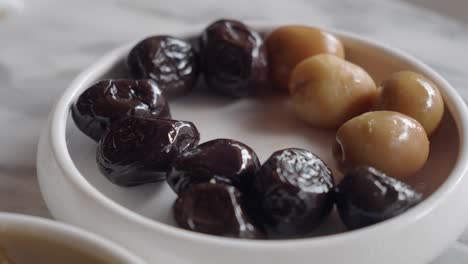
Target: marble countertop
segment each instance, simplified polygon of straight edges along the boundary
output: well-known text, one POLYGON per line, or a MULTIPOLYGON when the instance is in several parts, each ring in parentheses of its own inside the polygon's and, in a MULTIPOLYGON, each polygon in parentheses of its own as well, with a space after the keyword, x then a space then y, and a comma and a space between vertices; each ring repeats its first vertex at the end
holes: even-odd
MULTIPOLYGON (((64 0, 0 0, 0 121, 2 128, 0 139, 0 211, 13 212, 50 217, 40 194, 35 174, 35 156, 37 140, 49 111, 58 97, 77 73, 108 50, 124 42, 157 32, 167 32, 194 24, 205 24, 221 17, 229 17, 244 20, 270 20, 287 23, 304 23, 348 30, 402 49, 420 58, 447 78, 459 91, 463 98, 468 99, 468 89, 465 80, 468 75, 468 54, 466 46, 468 42, 468 31, 462 21, 448 18, 429 10, 398 0, 345 0, 341 1, 321 0, 310 1, 306 0, 273 1, 267 0, 239 0, 222 2, 215 0, 183 1, 141 0, 137 1, 123 0, 80 1, 64 0)), ((468 230, 447 252, 434 262, 438 264, 468 263, 468 230)), ((458 1, 468 12, 468 4, 458 1)), ((417 2, 421 0, 407 0, 417 2)))

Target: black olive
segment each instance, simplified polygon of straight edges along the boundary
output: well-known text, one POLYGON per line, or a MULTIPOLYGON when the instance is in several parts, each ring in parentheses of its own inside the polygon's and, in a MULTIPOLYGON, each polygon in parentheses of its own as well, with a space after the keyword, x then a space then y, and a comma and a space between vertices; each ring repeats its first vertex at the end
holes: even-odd
POLYGON ((333 206, 334 200, 334 179, 331 171, 324 162, 312 153, 306 150, 295 148, 290 148, 275 152, 262 166, 255 180, 254 190, 250 199, 251 203, 256 200, 259 204, 250 209, 254 218, 258 221, 265 223, 270 232, 280 235, 296 236, 307 234, 320 224, 330 212, 333 206))
POLYGON ((252 239, 258 239, 265 238, 264 233, 253 224, 248 216, 242 203, 242 194, 233 186, 222 184, 203 183, 193 185, 185 191, 180 194, 174 205, 174 214, 177 224, 181 227, 193 231, 215 235, 252 239))
POLYGON ((157 85, 152 80, 102 80, 93 85, 80 95, 78 99, 72 106, 72 116, 78 128, 84 133, 96 141, 98 141, 112 122, 127 116, 150 117, 170 118, 170 112, 168 104, 157 85))
POLYGON ((208 26, 202 34, 200 41, 200 52, 202 60, 202 66, 207 86, 213 90, 232 97, 243 97, 254 94, 263 89, 268 85, 268 69, 266 49, 262 39, 260 35, 239 21, 229 20, 219 20, 208 26))
POLYGON ((191 90, 195 85, 199 74, 198 57, 194 49, 190 43, 184 40, 169 36, 153 36, 143 40, 133 47, 128 56, 127 60, 127 64, 133 77, 138 78, 150 78, 157 82, 164 94, 169 97, 177 96, 185 93, 191 90))
POLYGON ((165 179, 165 173, 173 159, 181 153, 191 149, 196 146, 199 140, 199 132, 191 122, 163 119, 128 117, 115 122, 111 125, 110 129, 105 132, 98 144, 97 153, 97 161, 99 168, 106 177, 113 183, 123 186, 133 186, 165 179))
POLYGON ((422 195, 414 190, 408 185, 398 180, 388 176, 374 168, 370 167, 359 167, 347 172, 343 180, 336 188, 336 201, 338 210, 343 223, 350 229, 356 229, 380 222, 400 214, 404 212, 418 203, 422 200, 422 195))
POLYGON ((192 184, 207 182, 220 182, 233 185, 239 188, 240 191, 246 193, 250 191, 255 175, 260 167, 258 157, 252 149, 243 143, 234 140, 226 139, 215 139, 199 145, 195 148, 180 155, 173 162, 167 174, 167 181, 177 194, 185 190, 192 184))

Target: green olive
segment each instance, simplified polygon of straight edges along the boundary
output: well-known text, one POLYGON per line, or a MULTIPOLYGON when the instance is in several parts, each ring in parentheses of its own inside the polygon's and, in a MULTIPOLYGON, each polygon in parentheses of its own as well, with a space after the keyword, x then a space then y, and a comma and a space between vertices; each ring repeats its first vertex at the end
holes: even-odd
POLYGON ((415 119, 397 112, 387 111, 376 111, 363 114, 348 121, 338 129, 336 137, 336 143, 333 149, 334 156, 340 166, 344 170, 359 166, 369 166, 374 167, 391 176, 401 179, 410 176, 419 170, 425 163, 429 154, 429 141, 426 133, 424 129, 415 119))
POLYGON ((336 128, 351 118, 369 110, 374 103, 377 95, 377 90, 374 81, 365 70, 358 66, 333 55, 325 54, 321 54, 309 58, 303 61, 296 66, 292 74, 289 86, 295 111, 300 118, 312 125, 325 128, 336 128))
POLYGON ((345 54, 343 45, 339 39, 332 35, 316 28, 304 26, 284 26, 275 30, 267 37, 266 42, 267 47, 271 78, 275 86, 280 90, 287 91, 290 75, 295 66, 300 62, 305 59, 312 56, 324 53, 333 54, 344 59, 345 54))
POLYGON ((441 95, 436 85, 428 79, 420 74, 409 71, 402 71, 393 74, 385 81, 381 85, 381 93, 375 107, 376 110, 386 110, 399 112, 409 116, 417 120, 424 128, 429 136, 439 126, 444 112, 444 103, 441 95))

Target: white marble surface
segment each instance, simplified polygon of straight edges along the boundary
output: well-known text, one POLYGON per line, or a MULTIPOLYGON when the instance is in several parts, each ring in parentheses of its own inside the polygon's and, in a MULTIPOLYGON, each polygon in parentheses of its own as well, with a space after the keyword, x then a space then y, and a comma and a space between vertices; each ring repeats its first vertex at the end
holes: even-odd
MULTIPOLYGON (((0 0, 0 123, 2 127, 0 137, 0 211, 8 211, 49 217, 39 192, 35 176, 35 154, 38 135, 54 102, 73 77, 91 62, 108 50, 126 41, 156 32, 168 32, 191 24, 205 24, 219 17, 228 17, 246 20, 273 20, 279 22, 292 22, 326 26, 352 31, 398 47, 415 55, 442 73, 459 91, 464 98, 468 100, 468 88, 465 83, 468 72, 468 53, 466 49, 468 41, 468 31, 462 22, 445 17, 431 11, 397 0, 346 0, 342 1, 320 0, 311 1, 305 0, 274 1, 268 0, 239 0, 233 1, 205 0, 193 1, 173 0, 169 1, 157 0, 103 0, 99 1, 41 0, 0 0), (12 12, 18 6, 18 11, 12 12)), ((433 263, 439 264, 468 263, 468 231, 442 256, 433 263)), ((451 1, 459 3, 459 7, 451 10, 468 10, 467 1, 451 1)), ((422 0, 408 0, 418 3, 422 0)), ((438 227, 443 233, 443 227, 438 227)))

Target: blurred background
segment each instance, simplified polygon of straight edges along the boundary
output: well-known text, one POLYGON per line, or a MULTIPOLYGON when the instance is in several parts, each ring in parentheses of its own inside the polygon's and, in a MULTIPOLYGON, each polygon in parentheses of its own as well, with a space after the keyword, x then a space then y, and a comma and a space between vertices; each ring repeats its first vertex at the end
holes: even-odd
POLYGON ((453 18, 458 19, 464 22, 468 22, 468 17, 466 12, 468 11, 468 1, 464 0, 442 0, 444 1, 438 0, 407 0, 405 1, 410 2, 432 10, 453 18))
MULTIPOLYGON (((191 1, 173 0, 0 0, 0 207, 0 211, 16 212, 49 217, 48 213, 42 201, 35 177, 35 152, 39 134, 55 101, 77 73, 107 51, 123 43, 156 33, 168 33, 182 28, 206 24, 218 18, 232 18, 246 21, 274 21, 280 23, 299 23, 351 31, 404 50, 421 59, 443 75, 458 89, 464 99, 468 99, 466 80, 468 73, 468 1, 464 0, 294 0, 282 1, 260 0, 237 0, 233 1, 205 0, 191 1)), ((468 233, 464 234, 451 251, 440 258, 437 263, 468 263, 468 255, 463 243, 468 244, 468 233), (449 258, 458 262, 447 262, 449 258)))

